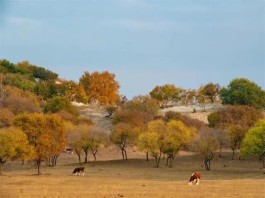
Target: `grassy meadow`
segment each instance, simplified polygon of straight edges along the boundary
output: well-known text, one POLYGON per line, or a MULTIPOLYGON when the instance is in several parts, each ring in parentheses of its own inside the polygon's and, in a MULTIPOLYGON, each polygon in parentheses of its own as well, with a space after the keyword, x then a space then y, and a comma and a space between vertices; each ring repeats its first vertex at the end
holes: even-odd
POLYGON ((52 167, 42 166, 42 175, 36 175, 37 171, 32 163, 26 163, 22 167, 20 161, 8 162, 3 166, 3 176, 0 176, 0 198, 11 197, 98 197, 168 197, 253 197, 263 197, 265 193, 265 175, 260 168, 261 163, 256 160, 251 160, 247 159, 241 160, 231 160, 231 153, 225 153, 224 157, 216 157, 213 161, 211 171, 205 171, 202 165, 202 159, 200 156, 181 153, 174 159, 172 169, 165 166, 166 160, 162 159, 160 168, 154 168, 154 162, 151 158, 149 162, 145 161, 143 154, 131 150, 128 154, 129 158, 134 158, 127 161, 119 160, 120 154, 115 150, 109 150, 99 153, 99 160, 93 168, 91 163, 81 165, 86 167, 85 176, 72 176, 71 174, 74 168, 78 166, 76 155, 63 154, 59 157, 57 167, 52 167), (193 171, 199 171, 203 175, 199 186, 188 186, 188 180, 193 171))

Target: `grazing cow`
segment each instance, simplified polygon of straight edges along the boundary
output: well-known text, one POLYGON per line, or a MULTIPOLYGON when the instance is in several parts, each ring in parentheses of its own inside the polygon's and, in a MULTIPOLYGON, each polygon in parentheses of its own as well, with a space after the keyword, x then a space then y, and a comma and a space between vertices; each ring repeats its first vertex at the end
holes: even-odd
POLYGON ((200 177, 201 179, 201 174, 198 172, 194 172, 191 176, 189 181, 189 185, 199 185, 200 177))
POLYGON ((75 168, 72 174, 73 176, 77 175, 81 176, 80 175, 84 176, 84 173, 85 167, 79 167, 75 168))

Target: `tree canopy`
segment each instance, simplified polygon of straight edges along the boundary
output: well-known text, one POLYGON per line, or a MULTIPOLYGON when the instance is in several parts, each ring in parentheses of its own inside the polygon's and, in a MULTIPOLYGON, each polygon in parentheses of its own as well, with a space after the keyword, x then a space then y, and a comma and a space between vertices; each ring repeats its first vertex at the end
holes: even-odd
POLYGON ((41 162, 47 158, 60 154, 64 150, 65 144, 65 130, 63 122, 64 121, 57 116, 34 113, 32 114, 22 114, 17 116, 14 121, 15 126, 19 127, 22 131, 26 133, 29 144, 33 147, 35 155, 31 159, 36 161, 38 168, 38 174, 40 174, 40 168, 41 162))
POLYGON ((244 156, 255 155, 261 156, 263 160, 263 168, 265 168, 265 126, 265 119, 261 119, 256 123, 254 127, 250 128, 248 132, 247 132, 244 140, 243 141, 243 145, 241 150, 241 154, 244 156))
POLYGON ((226 88, 222 88, 220 92, 220 96, 222 100, 223 104, 240 105, 247 105, 252 106, 256 108, 263 109, 265 108, 265 91, 260 88, 257 84, 245 78, 237 78, 233 80, 229 84, 226 88))

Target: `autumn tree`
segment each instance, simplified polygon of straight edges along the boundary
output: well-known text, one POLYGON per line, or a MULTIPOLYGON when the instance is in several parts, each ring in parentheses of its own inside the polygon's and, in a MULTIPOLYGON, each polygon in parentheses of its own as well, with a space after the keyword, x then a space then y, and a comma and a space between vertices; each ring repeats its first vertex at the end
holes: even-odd
POLYGON ((126 150, 128 146, 129 145, 134 141, 135 137, 135 130, 131 125, 124 123, 119 123, 116 125, 114 125, 111 131, 110 138, 111 142, 114 144, 121 150, 122 154, 122 158, 123 160, 127 160, 127 152, 126 150))
POLYGON ((206 170, 211 170, 211 162, 218 148, 218 143, 213 130, 208 128, 205 128, 201 130, 199 135, 195 141, 194 142, 194 150, 200 153, 204 158, 204 165, 206 170))
POLYGON ((178 88, 174 85, 168 84, 166 84, 162 86, 157 86, 149 93, 151 97, 156 99, 161 102, 161 107, 166 107, 169 105, 167 104, 174 103, 180 101, 181 97, 181 92, 182 94, 183 90, 184 89, 178 88))
POLYGON ((140 128, 144 128, 147 124, 148 122, 152 120, 152 116, 150 114, 143 112, 135 111, 128 109, 123 109, 116 111, 113 117, 113 119, 112 121, 114 125, 120 123, 124 123, 129 124, 135 127, 140 128))
POLYGON ((149 154, 153 157, 155 158, 156 167, 159 167, 162 153, 163 155, 164 141, 165 137, 167 133, 167 129, 166 124, 163 120, 154 120, 149 122, 146 130, 139 135, 138 139, 137 146, 140 151, 144 151, 146 154, 146 158, 148 162, 148 158, 149 154))
POLYGON ((97 128, 91 128, 91 129, 88 134, 87 143, 89 149, 93 156, 93 166, 95 166, 96 161, 97 157, 96 156, 98 151, 101 146, 104 146, 104 143, 106 143, 107 138, 105 134, 103 133, 101 129, 97 128))
POLYGON ((180 121, 173 120, 167 123, 167 135, 165 138, 164 143, 165 145, 163 149, 163 153, 167 154, 167 166, 169 160, 169 167, 173 166, 172 165, 171 163, 175 156, 181 148, 191 142, 191 140, 195 137, 196 133, 196 130, 187 126, 182 122, 180 121))
POLYGON ((103 72, 93 72, 91 75, 89 72, 85 72, 83 76, 80 79, 79 84, 83 86, 87 95, 89 102, 93 102, 94 101, 104 105, 113 105, 119 98, 118 92, 120 87, 119 83, 115 80, 115 75, 108 72, 109 71, 105 71, 103 72))
POLYGON ((41 174, 40 168, 41 166, 41 162, 47 158, 55 156, 59 154, 64 150, 65 146, 65 130, 63 120, 58 117, 54 115, 47 115, 34 113, 32 114, 22 114, 17 116, 14 121, 15 126, 19 127, 22 131, 26 133, 29 143, 33 147, 35 154, 31 159, 35 160, 38 168, 38 174, 41 174))
POLYGON ((89 126, 85 124, 79 124, 81 125, 76 125, 72 127, 72 128, 67 134, 67 142, 70 147, 74 150, 78 157, 79 162, 81 165, 81 156, 84 151, 85 153, 85 162, 87 162, 88 150, 88 146, 86 146, 85 137, 89 130, 90 126, 89 126))
POLYGON ((248 129, 254 126, 258 119, 262 118, 262 116, 261 112, 253 107, 240 105, 238 106, 228 106, 217 112, 212 113, 208 116, 209 126, 222 129, 228 131, 228 136, 230 141, 230 145, 233 152, 233 160, 234 158, 234 154, 236 149, 241 147, 241 144, 246 132, 248 131, 248 129))
POLYGON ((189 90, 183 90, 182 103, 185 105, 190 105, 195 103, 196 95, 197 95, 196 90, 192 89, 187 89, 189 90))
POLYGON ((147 95, 143 96, 140 95, 135 97, 131 100, 126 103, 125 108, 133 111, 144 112, 149 114, 152 115, 152 116, 157 114, 159 109, 159 102, 155 99, 147 95))
POLYGON ((206 98, 206 100, 211 101, 209 102, 214 103, 217 99, 220 93, 220 85, 218 84, 209 83, 205 85, 203 85, 201 86, 198 91, 198 94, 206 98))
POLYGON ((6 128, 11 126, 14 118, 15 116, 13 112, 12 112, 8 109, 4 108, 0 108, 0 128, 6 128))
POLYGON ((86 70, 79 80, 79 85, 83 87, 85 92, 87 96, 89 96, 90 88, 90 78, 91 74, 88 72, 86 70))
POLYGON ((246 134, 245 138, 243 141, 242 149, 241 150, 241 155, 246 156, 250 156, 257 155, 261 157, 262 159, 263 164, 263 168, 265 168, 265 119, 261 119, 256 123, 254 127, 250 128, 246 134))
POLYGON ((0 129, 0 176, 2 173, 2 167, 4 163, 8 160, 13 160, 18 158, 22 158, 23 160, 30 159, 31 155, 33 155, 33 150, 31 146, 29 144, 26 134, 17 128, 11 127, 11 128, 0 129))
POLYGON ((5 94, 3 98, 2 99, 2 107, 6 108, 13 112, 14 114, 27 113, 41 112, 40 102, 36 95, 30 92, 21 90, 15 87, 7 86, 5 86, 5 94))
POLYGON ((247 105, 252 106, 256 108, 263 109, 265 108, 265 91, 261 89, 262 88, 252 81, 249 80, 245 78, 237 78, 233 80, 232 80, 229 85, 225 88, 221 89, 220 95, 222 100, 223 104, 240 105, 247 105))

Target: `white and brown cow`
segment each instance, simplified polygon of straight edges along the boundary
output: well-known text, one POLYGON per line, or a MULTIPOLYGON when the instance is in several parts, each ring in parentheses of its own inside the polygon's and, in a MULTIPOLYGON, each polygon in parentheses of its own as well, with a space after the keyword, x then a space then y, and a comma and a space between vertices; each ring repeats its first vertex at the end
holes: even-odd
POLYGON ((80 175, 84 176, 84 173, 85 167, 78 167, 76 168, 75 168, 72 174, 74 176, 78 176, 76 175, 80 176, 80 175))
POLYGON ((189 185, 199 185, 200 180, 201 178, 201 174, 198 172, 194 172, 191 176, 189 181, 189 185))

